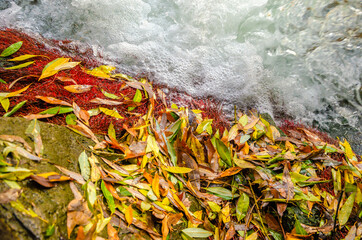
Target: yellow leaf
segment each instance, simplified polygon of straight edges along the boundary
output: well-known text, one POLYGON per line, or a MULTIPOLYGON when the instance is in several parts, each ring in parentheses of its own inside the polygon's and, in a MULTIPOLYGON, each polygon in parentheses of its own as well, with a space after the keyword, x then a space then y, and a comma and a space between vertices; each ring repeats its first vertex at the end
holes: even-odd
POLYGON ((49 63, 45 66, 39 79, 40 80, 51 76, 57 73, 58 73, 59 70, 56 70, 56 68, 70 61, 72 59, 68 58, 57 58, 49 63))
POLYGON ((132 205, 129 205, 126 209, 125 214, 125 218, 129 226, 130 225, 131 225, 133 221, 133 212, 132 205))
POLYGON ((54 70, 58 71, 70 69, 78 65, 81 62, 67 62, 65 63, 60 65, 54 68, 54 70))
POLYGON ((258 235, 257 232, 255 232, 253 233, 246 238, 246 240, 257 240, 258 239, 258 235))
POLYGON ((2 106, 5 111, 6 112, 7 112, 10 105, 10 102, 8 98, 7 98, 0 100, 0 102, 2 106))
POLYGON ((193 171, 193 169, 185 167, 165 167, 167 168, 162 168, 165 170, 172 173, 177 173, 181 174, 188 173, 192 171, 193 171))
POLYGON ((2 98, 8 98, 12 97, 17 96, 21 93, 25 91, 29 88, 30 85, 27 86, 19 90, 12 92, 9 93, 2 98))
POLYGON ((73 106, 69 103, 58 99, 52 97, 40 96, 36 96, 36 98, 40 99, 48 103, 53 104, 68 106, 73 106))
POLYGON ((242 150, 244 154, 245 155, 249 154, 249 146, 247 142, 245 142, 245 144, 243 148, 242 149, 242 150))
POLYGON ((23 63, 15 66, 5 68, 5 69, 10 70, 14 70, 24 68, 34 63, 34 61, 30 61, 30 62, 23 63))
POLYGON ((105 114, 110 116, 113 117, 120 119, 124 119, 123 118, 116 110, 111 110, 103 107, 99 107, 100 111, 101 111, 105 114))
POLYGON ((226 223, 230 222, 231 218, 230 220, 230 208, 228 203, 221 211, 222 215, 222 220, 225 224, 226 223))
POLYGON ((153 179, 152 184, 152 189, 154 193, 157 197, 158 198, 160 198, 159 182, 159 175, 156 173, 153 179))
POLYGON ((34 55, 27 54, 23 55, 13 58, 7 61, 21 61, 36 57, 42 57, 49 58, 49 57, 42 55, 34 55))

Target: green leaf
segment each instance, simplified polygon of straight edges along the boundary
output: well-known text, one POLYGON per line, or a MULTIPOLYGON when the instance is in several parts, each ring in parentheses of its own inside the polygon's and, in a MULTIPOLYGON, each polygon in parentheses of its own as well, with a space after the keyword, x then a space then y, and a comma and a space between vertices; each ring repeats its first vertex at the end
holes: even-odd
POLYGON ((295 224, 296 233, 300 235, 308 235, 308 234, 304 228, 302 227, 298 219, 296 219, 295 224))
POLYGON ((1 100, 1 104, 3 108, 5 111, 6 112, 7 112, 10 105, 10 102, 8 98, 5 98, 1 100))
POLYGON ((0 79, 0 83, 8 84, 7 83, 7 82, 2 79, 0 79))
POLYGON ((24 68, 34 63, 34 61, 30 61, 30 62, 23 63, 15 66, 4 68, 7 70, 14 70, 24 68))
POLYGON ((208 188, 204 188, 208 191, 223 198, 228 200, 234 198, 239 197, 239 194, 234 193, 234 194, 229 190, 225 188, 221 187, 210 187, 208 188))
POLYGON ((246 193, 242 193, 242 194, 238 200, 236 209, 236 213, 238 221, 240 221, 246 216, 249 206, 249 201, 250 203, 249 197, 246 193))
POLYGON ((345 225, 347 223, 353 208, 354 200, 355 200, 356 192, 354 192, 349 196, 344 204, 340 210, 338 216, 338 220, 341 226, 345 225))
POLYGON ((68 114, 66 117, 66 123, 69 125, 75 125, 78 123, 76 122, 77 118, 76 115, 72 113, 73 114, 68 114))
POLYGON ((214 202, 209 201, 207 202, 213 212, 217 212, 216 213, 221 211, 221 206, 218 204, 214 202))
POLYGON ((120 97, 114 94, 112 94, 107 92, 102 89, 101 90, 101 91, 104 95, 105 96, 112 99, 120 99, 120 97))
POLYGON ((97 199, 96 190, 95 185, 91 182, 87 182, 85 186, 86 190, 86 198, 88 205, 88 207, 92 210, 95 203, 97 199))
POLYGON ((171 125, 172 126, 167 129, 171 132, 173 133, 171 135, 167 137, 168 141, 170 141, 170 143, 172 143, 177 135, 180 129, 182 121, 182 119, 179 119, 171 125))
POLYGON ((20 41, 18 42, 13 44, 9 46, 9 47, 2 51, 2 54, 1 52, 0 57, 7 57, 13 54, 18 51, 21 47, 23 43, 24 42, 20 41))
POLYGON ((52 236, 55 232, 55 224, 50 225, 48 226, 46 231, 45 236, 48 237, 52 236))
MULTIPOLYGON (((142 94, 140 90, 138 89, 137 89, 133 98, 133 102, 137 103, 141 102, 142 98, 142 94)), ((128 107, 128 111, 131 111, 135 109, 135 107, 128 107)))
POLYGON ((26 99, 25 101, 23 101, 19 103, 15 106, 14 107, 12 110, 4 114, 3 117, 10 117, 12 115, 22 107, 27 101, 26 99))
POLYGON ((204 229, 198 228, 186 228, 181 231, 190 237, 197 238, 206 238, 213 235, 213 233, 204 229))
POLYGON ((41 112, 40 114, 61 114, 68 113, 73 111, 73 108, 72 107, 68 107, 56 106, 57 107, 53 107, 41 112))
POLYGON ((238 123, 240 123, 244 128, 248 122, 248 116, 245 114, 239 119, 238 123))
POLYGON ((212 125, 213 119, 207 119, 205 120, 199 124, 196 130, 196 133, 200 134, 205 131, 210 135, 212 134, 212 125))
POLYGON ((111 122, 108 129, 108 136, 112 137, 112 138, 116 139, 116 133, 114 127, 115 126, 111 123, 113 122, 111 122))
POLYGON ((89 181, 88 180, 90 176, 90 170, 91 172, 90 165, 88 159, 88 157, 85 151, 83 151, 79 156, 78 160, 81 172, 81 174, 85 181, 89 181))
POLYGON ((232 165, 231 158, 231 154, 228 148, 220 139, 216 138, 215 140, 216 146, 217 151, 222 160, 230 167, 232 165))
POLYGON ((112 215, 115 211, 115 205, 114 200, 112 195, 106 187, 104 182, 102 179, 101 185, 101 189, 103 193, 104 197, 105 197, 108 204, 109 210, 110 208, 112 215))
POLYGON ((120 186, 120 187, 117 188, 118 193, 122 196, 134 196, 125 188, 120 186))

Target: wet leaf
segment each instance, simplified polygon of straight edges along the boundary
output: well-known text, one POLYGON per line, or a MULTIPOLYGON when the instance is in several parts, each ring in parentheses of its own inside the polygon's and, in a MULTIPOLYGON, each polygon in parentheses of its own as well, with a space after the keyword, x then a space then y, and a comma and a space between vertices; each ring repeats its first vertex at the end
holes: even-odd
POLYGON ((12 207, 18 211, 26 215, 28 215, 34 218, 38 218, 42 220, 38 215, 39 214, 37 214, 31 209, 26 209, 24 205, 18 200, 14 201, 11 201, 10 203, 11 207, 12 207))
POLYGON ((64 86, 64 89, 70 92, 75 93, 82 93, 90 91, 92 89, 93 85, 67 85, 69 86, 64 86))
POLYGON ((55 231, 55 224, 51 224, 53 225, 49 225, 46 230, 45 235, 47 237, 52 237, 50 236, 54 235, 55 231))
POLYGON ((236 214, 238 221, 241 221, 246 215, 249 208, 249 196, 247 194, 243 193, 242 193, 239 198, 237 203, 236 210, 236 214))
POLYGON ((3 69, 10 70, 14 70, 23 68, 27 67, 32 64, 34 63, 34 61, 30 61, 30 62, 23 63, 15 66, 5 68, 3 69))
POLYGON ((206 238, 213 235, 213 233, 204 229, 198 228, 186 228, 181 231, 190 237, 197 238, 206 238))
POLYGON ((18 42, 13 44, 8 47, 5 50, 4 49, 0 55, 0 57, 7 57, 13 54, 18 51, 21 47, 23 43, 24 42, 20 41, 18 42))
POLYGON ((339 212, 338 217, 339 224, 342 226, 346 224, 347 223, 353 208, 355 198, 356 194, 356 191, 349 196, 343 205, 339 212))

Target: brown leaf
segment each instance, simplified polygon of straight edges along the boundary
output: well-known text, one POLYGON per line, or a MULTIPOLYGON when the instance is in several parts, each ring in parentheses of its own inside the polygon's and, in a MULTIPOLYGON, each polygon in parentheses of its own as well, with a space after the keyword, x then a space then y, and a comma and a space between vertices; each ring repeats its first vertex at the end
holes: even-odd
POLYGON ((75 93, 82 93, 90 91, 93 86, 91 85, 67 85, 69 86, 64 86, 64 89, 70 92, 75 93))
POLYGON ((15 201, 20 195, 22 191, 21 189, 14 189, 12 188, 0 193, 0 204, 4 204, 8 203, 12 201, 15 201))
POLYGON ((63 82, 71 82, 75 84, 76 86, 77 82, 73 79, 68 77, 64 77, 58 76, 57 79, 63 82))
POLYGON ((43 100, 43 101, 48 103, 53 104, 68 106, 72 106, 71 104, 65 101, 51 97, 41 96, 36 96, 36 98, 43 100))
POLYGON ((89 120, 90 116, 88 112, 82 109, 74 102, 73 103, 73 111, 74 113, 77 117, 79 119, 85 123, 85 124, 89 126, 89 120))
POLYGON ((283 177, 282 179, 285 186, 285 188, 284 196, 283 195, 281 191, 280 190, 281 195, 286 198, 287 200, 287 202, 292 199, 293 199, 294 195, 294 185, 291 179, 287 165, 286 163, 284 166, 283 177))
POLYGON ((161 229, 162 233, 162 240, 166 240, 169 233, 168 220, 168 216, 170 215, 166 215, 162 221, 162 225, 161 229))
POLYGON ((287 207, 287 204, 285 203, 276 203, 277 205, 277 209, 278 213, 280 216, 281 218, 283 215, 283 214, 285 211, 287 207))
POLYGON ((29 120, 37 119, 48 118, 55 116, 57 114, 28 114, 30 115, 22 116, 25 118, 29 120))
POLYGON ((200 190, 200 174, 199 170, 198 165, 194 159, 189 155, 185 153, 182 153, 181 156, 182 160, 188 168, 193 169, 193 171, 189 173, 188 174, 189 179, 190 181, 196 189, 200 190))
POLYGON ((0 135, 0 140, 6 141, 9 142, 17 142, 22 143, 24 147, 27 151, 32 152, 32 148, 30 146, 22 137, 13 135, 0 135))
POLYGON ((123 102, 115 101, 116 100, 111 100, 99 98, 95 98, 89 101, 92 103, 98 104, 111 105, 119 105, 123 104, 123 102))
POLYGON ((56 165, 54 166, 56 167, 62 172, 75 180, 80 184, 85 184, 85 182, 82 176, 79 174, 75 172, 73 172, 60 166, 56 165))
POLYGON ((109 240, 119 240, 118 233, 118 231, 110 224, 112 223, 108 223, 107 227, 108 239, 109 240))
POLYGON ((224 240, 225 238, 225 240, 229 240, 233 239, 233 238, 236 233, 235 228, 233 222, 232 224, 231 222, 230 227, 226 233, 224 240))
POLYGON ((68 128, 82 135, 91 139, 97 144, 99 143, 99 142, 97 138, 95 135, 86 125, 79 121, 77 121, 77 125, 67 125, 68 128))
POLYGON ((266 222, 268 226, 268 227, 277 232, 282 232, 282 230, 278 221, 274 216, 269 213, 266 213, 264 216, 266 222))
POLYGON ((32 179, 36 182, 44 187, 50 188, 56 186, 53 184, 47 179, 43 177, 35 175, 31 175, 30 178, 32 179))
POLYGON ((77 198, 71 201, 68 205, 67 210, 67 224, 68 238, 70 238, 71 233, 76 225, 81 225, 83 226, 87 224, 91 218, 92 214, 88 207, 87 203, 82 197, 81 199, 77 198))

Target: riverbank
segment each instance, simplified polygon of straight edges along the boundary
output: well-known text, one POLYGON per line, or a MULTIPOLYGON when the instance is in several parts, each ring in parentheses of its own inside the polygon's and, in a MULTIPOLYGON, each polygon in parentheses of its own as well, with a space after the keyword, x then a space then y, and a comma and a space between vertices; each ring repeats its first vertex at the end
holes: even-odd
MULTIPOLYGON (((117 240, 127 230, 138 238, 169 239, 192 238, 231 239, 235 238, 256 239, 302 239, 314 237, 326 239, 334 237, 360 237, 362 227, 360 223, 362 198, 361 185, 361 158, 352 151, 348 141, 340 142, 311 129, 290 123, 280 130, 267 119, 254 111, 249 114, 237 113, 233 123, 228 122, 213 100, 193 99, 181 94, 164 93, 145 78, 128 76, 113 67, 94 60, 89 52, 80 52, 77 47, 68 42, 34 38, 13 30, 3 30, 0 35, 0 49, 2 53, 0 77, 3 81, 0 85, 2 109, 0 113, 4 116, 21 116, 30 120, 26 137, 16 138, 19 134, 2 132, 2 163, 3 179, 10 189, 15 186, 8 181, 37 184, 51 188, 50 184, 69 185, 74 197, 66 207, 67 219, 56 223, 38 214, 31 216, 49 224, 48 229, 60 224, 59 230, 66 225, 68 238, 89 239, 102 236, 117 240), (24 170, 25 166, 16 164, 16 159, 61 164, 55 158, 46 156, 43 129, 35 119, 66 126, 68 130, 84 136, 90 142, 79 144, 84 149, 78 155, 69 157, 70 168, 67 164, 51 170, 38 169, 41 173, 24 170), (32 148, 27 148, 25 142, 32 142, 32 148), (171 100, 167 98, 172 95, 176 96, 171 100)), ((21 197, 5 201, 8 209, 20 209, 21 197)), ((31 215, 32 203, 23 208, 23 214, 31 215)), ((43 226, 38 235, 45 238, 46 230, 43 226)), ((25 168, 38 168, 32 164, 25 168)))

